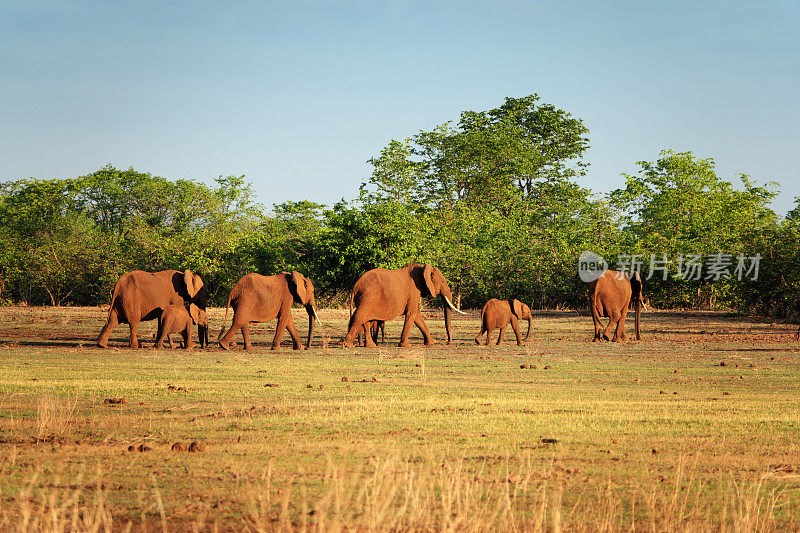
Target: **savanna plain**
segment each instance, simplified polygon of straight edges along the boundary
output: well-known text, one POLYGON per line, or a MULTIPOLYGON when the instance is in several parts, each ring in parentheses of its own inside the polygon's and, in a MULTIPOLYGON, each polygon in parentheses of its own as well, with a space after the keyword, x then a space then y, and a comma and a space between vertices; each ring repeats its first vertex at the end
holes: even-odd
MULTIPOLYGON (((396 347, 403 320, 387 323, 387 343, 377 348, 341 349, 348 311, 323 309, 313 346, 308 351, 291 351, 287 333, 282 351, 269 351, 275 324, 252 325, 253 351, 237 349, 153 350, 154 321, 140 327, 143 349, 127 349, 127 325, 114 330, 108 350, 92 344, 108 313, 102 308, 0 308, 0 528, 7 530, 379 530, 523 531, 594 530, 797 530, 800 526, 800 343, 794 340, 795 325, 714 313, 643 312, 641 342, 592 343, 592 324, 587 312, 538 312, 527 345, 517 346, 508 327, 502 346, 475 346, 480 314, 454 318, 454 344, 424 347, 416 330, 410 348, 396 347)), ((442 311, 428 310, 424 316, 436 339, 444 339, 442 311)), ((225 310, 209 309, 214 340, 225 310)), ((306 328, 305 311, 294 309, 301 338, 306 328)))

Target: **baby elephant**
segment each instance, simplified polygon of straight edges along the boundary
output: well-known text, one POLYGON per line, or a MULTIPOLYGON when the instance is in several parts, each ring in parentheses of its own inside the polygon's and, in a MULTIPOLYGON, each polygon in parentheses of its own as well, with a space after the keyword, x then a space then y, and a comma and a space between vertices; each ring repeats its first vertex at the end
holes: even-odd
POLYGON ((192 326, 196 324, 207 328, 208 325, 206 312, 194 304, 190 304, 187 310, 186 306, 176 305, 171 305, 165 308, 158 320, 158 329, 155 347, 162 350, 165 338, 169 341, 170 348, 173 348, 171 333, 181 333, 183 338, 183 348, 188 350, 194 347, 192 331, 192 326))
POLYGON ((362 334, 364 338, 364 346, 367 345, 366 335, 368 334, 373 338, 373 342, 377 345, 379 331, 381 335, 381 343, 385 343, 385 321, 379 320, 373 320, 364 323, 363 328, 363 333, 360 329, 356 337, 356 344, 360 346, 362 334))
POLYGON ((501 344, 502 337, 504 329, 510 323, 515 333, 518 345, 522 345, 518 320, 528 320, 528 329, 525 339, 526 341, 530 335, 532 314, 529 306, 515 299, 505 300, 491 299, 484 306, 482 312, 482 324, 481 331, 475 339, 475 344, 480 344, 479 338, 486 332, 486 345, 490 345, 492 329, 499 329, 499 333, 496 345, 501 344))

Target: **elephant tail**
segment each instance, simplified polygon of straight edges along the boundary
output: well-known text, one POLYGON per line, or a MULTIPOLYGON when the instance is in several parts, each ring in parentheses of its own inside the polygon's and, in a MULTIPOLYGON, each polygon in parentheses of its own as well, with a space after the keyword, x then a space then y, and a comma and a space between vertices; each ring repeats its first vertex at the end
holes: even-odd
POLYGON ((228 311, 230 307, 232 291, 230 292, 226 305, 226 310, 221 329, 218 336, 218 340, 219 342, 222 338, 224 334, 227 321, 228 311))
POLYGON ((355 289, 353 289, 350 294, 349 301, 349 318, 352 319, 353 311, 353 305, 355 289))

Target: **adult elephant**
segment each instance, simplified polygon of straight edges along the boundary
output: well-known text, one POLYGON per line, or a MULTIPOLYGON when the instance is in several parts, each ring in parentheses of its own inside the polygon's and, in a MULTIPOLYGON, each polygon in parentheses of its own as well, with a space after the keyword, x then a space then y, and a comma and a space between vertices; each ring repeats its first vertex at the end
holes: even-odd
POLYGON ((642 287, 642 282, 639 272, 634 272, 630 275, 623 272, 607 270, 589 285, 589 296, 595 332, 593 342, 604 340, 618 342, 627 340, 624 325, 631 301, 635 309, 635 339, 640 340, 640 332, 639 327, 641 308, 643 304, 642 287), (609 317, 608 326, 602 328, 600 317, 609 317), (609 336, 611 330, 616 326, 613 337, 609 336))
POLYGON ((515 299, 505 300, 501 300, 492 298, 484 306, 481 313, 482 323, 481 329, 474 342, 478 345, 481 336, 486 332, 486 345, 488 346, 491 341, 491 334, 494 329, 499 329, 497 345, 501 344, 504 330, 510 323, 515 334, 518 346, 522 344, 529 337, 531 330, 532 315, 529 306, 515 299), (521 338, 518 320, 528 320, 528 328, 524 341, 521 338))
MULTIPOLYGON (((99 347, 106 348, 109 336, 114 328, 120 323, 127 323, 130 327, 129 347, 139 348, 137 333, 139 322, 158 319, 166 308, 171 305, 189 306, 193 304, 204 311, 206 310, 206 299, 203 282, 200 276, 189 270, 182 272, 175 270, 168 270, 157 272, 147 272, 138 270, 123 274, 115 285, 107 321, 95 342, 99 347)), ((208 345, 207 326, 198 325, 198 334, 201 347, 208 345)))
MULTIPOLYGON (((348 331, 344 341, 344 347, 352 347, 356 335, 369 321, 388 321, 405 314, 405 320, 399 345, 404 347, 409 345, 408 338, 412 324, 417 326, 423 335, 425 346, 435 342, 430 334, 420 311, 420 301, 423 296, 437 297, 441 295, 444 301, 444 318, 448 345, 451 341, 451 321, 452 309, 462 314, 466 314, 455 308, 451 301, 452 294, 448 284, 441 271, 430 264, 410 263, 399 269, 391 270, 380 268, 372 269, 361 276, 356 283, 351 294, 351 311, 354 304, 355 309, 350 318, 348 331)), ((366 335, 366 345, 374 348, 375 342, 371 335, 366 335)))
POLYGON ((220 346, 224 349, 229 349, 229 343, 237 331, 241 330, 245 349, 250 349, 249 324, 269 321, 278 319, 275 335, 272 346, 273 350, 278 349, 285 329, 289 331, 293 342, 293 349, 297 350, 302 348, 302 344, 294 325, 291 312, 293 303, 304 305, 309 317, 308 339, 306 349, 310 346, 315 322, 317 317, 313 283, 297 271, 266 276, 255 273, 247 274, 236 283, 229 294, 224 322, 218 338, 220 346), (231 328, 223 336, 229 306, 234 311, 231 328))

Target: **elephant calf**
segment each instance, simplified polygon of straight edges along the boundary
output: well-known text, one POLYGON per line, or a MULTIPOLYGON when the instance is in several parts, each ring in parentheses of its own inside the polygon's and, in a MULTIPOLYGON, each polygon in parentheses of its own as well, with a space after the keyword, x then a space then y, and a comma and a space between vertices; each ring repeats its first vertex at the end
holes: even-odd
POLYGON ((183 340, 183 348, 188 350, 194 347, 194 343, 192 337, 192 326, 196 324, 206 329, 208 325, 206 312, 194 304, 190 304, 188 308, 180 305, 171 305, 165 308, 158 320, 158 329, 155 347, 162 350, 165 338, 169 341, 170 348, 174 348, 171 337, 171 333, 181 333, 183 340))
POLYGON ((480 345, 480 337, 486 332, 486 345, 490 345, 492 330, 499 329, 499 333, 496 345, 502 344, 501 343, 504 330, 510 323, 515 334, 518 345, 522 345, 523 340, 521 339, 518 320, 528 320, 528 328, 526 336, 524 340, 527 340, 531 330, 531 321, 532 317, 530 307, 516 299, 506 300, 491 299, 484 306, 482 310, 482 325, 480 333, 475 337, 475 343, 480 345))
POLYGON ((379 332, 381 335, 381 342, 385 343, 385 321, 375 320, 364 323, 363 332, 359 331, 356 337, 356 343, 360 345, 362 334, 364 338, 364 346, 367 346, 366 336, 369 334, 372 338, 374 343, 377 343, 379 332))

